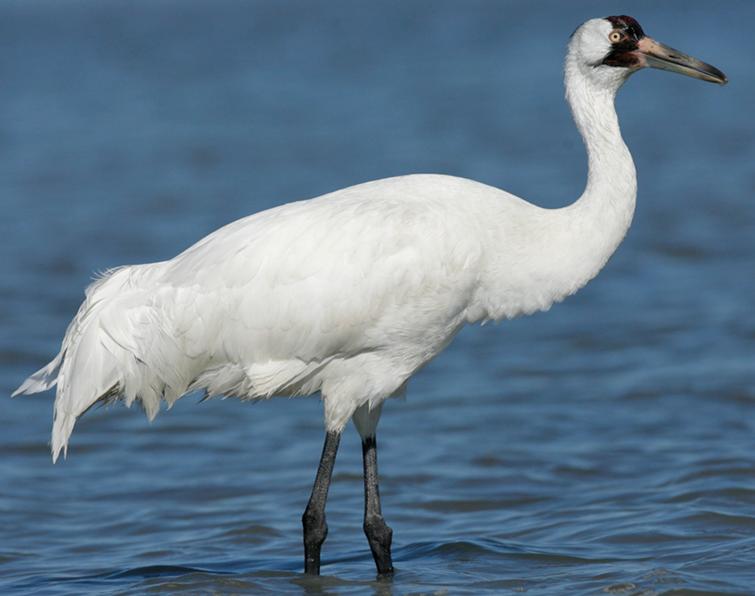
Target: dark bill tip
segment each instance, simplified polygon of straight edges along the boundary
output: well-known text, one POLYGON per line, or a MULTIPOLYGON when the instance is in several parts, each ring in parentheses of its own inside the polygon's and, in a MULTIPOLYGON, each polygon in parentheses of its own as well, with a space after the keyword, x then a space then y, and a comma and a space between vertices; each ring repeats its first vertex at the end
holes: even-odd
POLYGON ((656 41, 646 36, 638 42, 638 52, 644 62, 644 66, 670 71, 717 84, 724 85, 728 83, 728 78, 721 70, 711 65, 656 41))

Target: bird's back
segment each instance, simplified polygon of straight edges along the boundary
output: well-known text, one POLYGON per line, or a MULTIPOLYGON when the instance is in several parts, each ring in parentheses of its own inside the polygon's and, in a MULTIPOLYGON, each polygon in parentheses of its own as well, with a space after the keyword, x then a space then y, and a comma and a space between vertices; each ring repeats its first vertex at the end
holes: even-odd
POLYGON ((440 351, 462 325, 478 285, 484 249, 480 209, 491 187, 447 176, 417 175, 368 182, 307 201, 291 203, 244 218, 217 230, 170 261, 119 268, 91 286, 56 359, 26 382, 18 392, 40 391, 58 382, 53 449, 63 449, 77 417, 102 397, 123 397, 128 404, 138 398, 150 416, 156 415, 161 397, 170 403, 188 391, 203 390, 209 395, 230 395, 250 399, 282 395, 308 394, 321 390, 326 402, 326 422, 330 427, 343 426, 362 402, 378 403, 401 388, 412 373, 440 351))
MULTIPOLYGON (((328 378, 327 371, 344 366, 346 361, 366 354, 392 360, 401 369, 412 370, 432 356, 457 328, 476 286, 481 247, 475 230, 476 220, 448 187, 455 182, 447 177, 414 176, 373 182, 314 199, 286 205, 229 224, 172 260, 158 265, 161 271, 153 283, 167 291, 165 303, 175 305, 174 322, 176 335, 185 337, 187 353, 195 346, 211 347, 212 363, 242 363, 251 379, 260 368, 268 378, 275 363, 285 365, 272 383, 255 382, 243 392, 250 397, 282 392, 309 393, 328 378), (278 384, 304 365, 308 375, 314 365, 321 371, 304 386, 278 384)), ((338 377, 351 374, 340 370, 338 377)))

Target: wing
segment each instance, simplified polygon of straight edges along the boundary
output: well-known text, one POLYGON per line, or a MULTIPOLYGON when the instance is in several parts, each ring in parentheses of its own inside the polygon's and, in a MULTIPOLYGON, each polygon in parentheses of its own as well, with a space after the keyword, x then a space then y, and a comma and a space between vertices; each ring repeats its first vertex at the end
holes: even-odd
POLYGON ((175 314, 177 329, 187 338, 186 347, 213 345, 221 358, 245 362, 294 359, 309 362, 371 350, 389 349, 401 343, 426 341, 425 335, 453 323, 466 306, 476 283, 481 247, 462 202, 449 200, 448 194, 410 177, 361 184, 317 199, 290 204, 235 222, 215 232, 165 265, 159 282, 174 292, 189 294, 192 307, 175 314))

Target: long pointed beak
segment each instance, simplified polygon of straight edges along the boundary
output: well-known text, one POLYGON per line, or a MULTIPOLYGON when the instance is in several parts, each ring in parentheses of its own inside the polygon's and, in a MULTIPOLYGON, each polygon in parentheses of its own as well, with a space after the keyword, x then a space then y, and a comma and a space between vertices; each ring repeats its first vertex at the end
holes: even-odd
POLYGON ((638 53, 645 66, 675 72, 706 81, 724 85, 728 82, 726 75, 720 70, 713 66, 656 41, 648 37, 642 37, 638 43, 638 53))

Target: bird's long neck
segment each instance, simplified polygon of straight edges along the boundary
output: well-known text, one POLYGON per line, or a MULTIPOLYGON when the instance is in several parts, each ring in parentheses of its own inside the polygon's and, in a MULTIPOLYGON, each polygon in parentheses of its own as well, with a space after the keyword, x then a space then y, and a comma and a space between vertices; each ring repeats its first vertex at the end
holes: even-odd
POLYGON ((589 170, 585 190, 578 200, 564 208, 549 210, 530 205, 512 210, 503 205, 500 219, 495 225, 496 254, 485 274, 479 303, 486 318, 500 319, 546 309, 582 287, 600 271, 626 234, 633 216, 636 194, 636 174, 631 156, 622 138, 614 105, 615 93, 622 83, 618 79, 614 89, 603 89, 591 82, 589 75, 580 71, 576 61, 566 60, 567 99, 587 149, 589 170))
POLYGON ((631 221, 636 197, 636 174, 632 157, 622 138, 614 103, 619 81, 615 88, 599 87, 580 71, 578 66, 567 61, 565 72, 566 96, 576 124, 586 147, 588 158, 588 180, 582 196, 573 204, 561 211, 579 211, 579 222, 589 224, 591 218, 611 216, 616 224, 610 228, 619 235, 615 240, 614 249, 623 237, 631 221))
POLYGON ((553 212, 555 224, 560 232, 554 235, 554 249, 571 255, 571 279, 564 289, 571 293, 586 283, 598 273, 623 239, 631 223, 635 207, 637 184, 635 167, 630 153, 622 138, 614 103, 616 93, 624 79, 617 79, 615 87, 609 88, 597 85, 580 70, 576 62, 567 60, 565 71, 566 95, 576 124, 585 144, 588 158, 588 176, 584 192, 574 204, 553 212))

